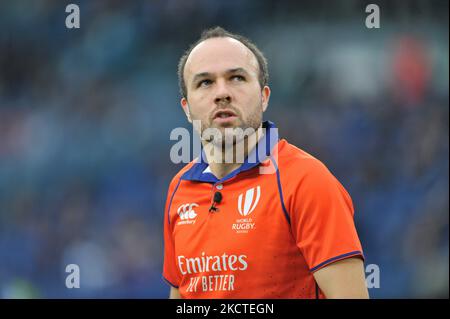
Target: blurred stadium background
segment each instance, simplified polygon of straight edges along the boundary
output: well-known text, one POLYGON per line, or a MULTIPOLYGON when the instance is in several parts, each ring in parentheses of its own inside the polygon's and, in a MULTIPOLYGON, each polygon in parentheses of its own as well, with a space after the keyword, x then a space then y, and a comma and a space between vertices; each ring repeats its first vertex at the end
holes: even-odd
POLYGON ((179 105, 176 69, 178 58, 204 28, 219 25, 252 38, 266 54, 269 64, 272 99, 265 117, 278 124, 281 136, 321 159, 347 188, 354 201, 357 225, 366 256, 366 264, 378 264, 381 271, 381 288, 369 290, 373 298, 414 298, 449 297, 449 111, 448 0, 370 1, 229 1, 189 0, 145 1, 1 1, 0 8, 0 298, 167 298, 168 288, 161 278, 163 209, 168 182, 181 166, 172 164, 169 157, 171 129, 180 126, 190 128, 179 105), (69 30, 65 28, 65 6, 70 3, 79 4, 81 12, 81 28, 69 30), (65 288, 65 266, 72 262, 81 267, 81 289, 65 288), (368 3, 377 3, 381 10, 381 29, 367 29, 365 8, 368 3))

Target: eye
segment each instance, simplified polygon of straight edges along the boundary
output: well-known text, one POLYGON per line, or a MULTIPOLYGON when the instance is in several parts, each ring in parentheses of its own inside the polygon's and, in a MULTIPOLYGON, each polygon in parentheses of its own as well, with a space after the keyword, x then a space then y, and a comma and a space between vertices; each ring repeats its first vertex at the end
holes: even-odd
POLYGON ((245 81, 245 77, 244 77, 240 75, 233 75, 231 78, 231 80, 241 82, 241 81, 245 81))
POLYGON ((212 85, 212 81, 207 79, 201 81, 199 81, 197 85, 197 87, 205 87, 210 85, 211 83, 212 85))

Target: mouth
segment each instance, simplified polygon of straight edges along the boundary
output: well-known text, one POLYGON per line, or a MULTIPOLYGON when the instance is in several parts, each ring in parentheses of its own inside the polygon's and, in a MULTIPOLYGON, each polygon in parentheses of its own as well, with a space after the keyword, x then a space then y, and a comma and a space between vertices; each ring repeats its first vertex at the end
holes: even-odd
POLYGON ((213 122, 217 123, 218 124, 228 124, 237 119, 237 117, 236 113, 230 110, 218 110, 220 111, 216 111, 213 116, 213 122))

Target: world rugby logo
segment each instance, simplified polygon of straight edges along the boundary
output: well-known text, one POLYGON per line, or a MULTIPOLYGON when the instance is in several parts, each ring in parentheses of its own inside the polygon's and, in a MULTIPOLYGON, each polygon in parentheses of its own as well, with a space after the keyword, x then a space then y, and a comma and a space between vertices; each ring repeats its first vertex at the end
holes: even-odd
POLYGON ((244 197, 244 193, 240 194, 238 200, 238 210, 241 216, 246 216, 250 215, 257 205, 260 198, 260 186, 255 187, 257 188, 252 188, 246 191, 245 194, 245 199, 244 197))

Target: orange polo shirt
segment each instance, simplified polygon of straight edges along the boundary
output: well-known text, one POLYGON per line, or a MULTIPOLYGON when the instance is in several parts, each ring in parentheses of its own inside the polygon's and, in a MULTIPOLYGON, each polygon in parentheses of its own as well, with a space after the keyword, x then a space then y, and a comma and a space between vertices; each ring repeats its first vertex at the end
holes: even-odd
POLYGON ((173 179, 169 187, 164 217, 164 257, 163 278, 172 286, 178 289, 183 298, 324 298, 313 277, 313 272, 336 261, 352 257, 364 258, 353 219, 354 211, 351 198, 344 188, 320 161, 283 139, 279 140, 273 122, 263 122, 267 133, 259 142, 252 155, 264 145, 271 153, 248 157, 242 166, 220 180, 208 171, 208 164, 201 158, 185 166, 173 179), (222 200, 216 205, 219 211, 209 211, 216 191, 222 193, 222 200))

